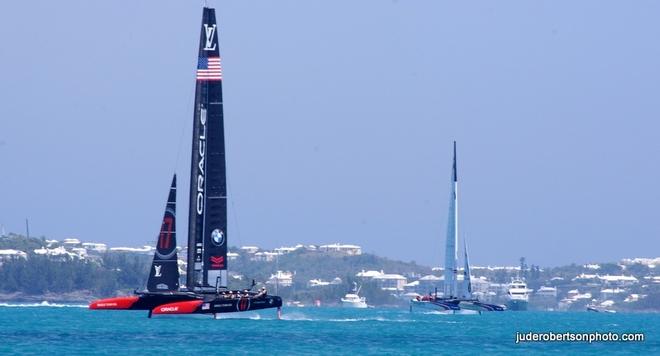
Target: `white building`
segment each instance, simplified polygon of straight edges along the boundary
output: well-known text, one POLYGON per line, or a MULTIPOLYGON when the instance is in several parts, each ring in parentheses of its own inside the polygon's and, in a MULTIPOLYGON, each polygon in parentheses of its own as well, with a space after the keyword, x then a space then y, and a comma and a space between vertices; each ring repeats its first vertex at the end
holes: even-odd
POLYGON ((107 251, 107 245, 103 243, 84 242, 86 243, 82 243, 82 247, 86 249, 88 251, 95 251, 93 252, 103 253, 107 251))
POLYGON ((486 294, 488 291, 490 287, 490 281, 488 281, 486 277, 479 277, 471 276, 470 280, 472 287, 472 291, 473 293, 477 293, 486 294))
POLYGON ((85 258, 87 255, 87 250, 84 248, 81 247, 71 248, 71 253, 77 254, 76 255, 80 258, 85 258))
POLYGON ((343 244, 335 243, 336 244, 323 245, 319 247, 319 251, 326 252, 332 252, 339 253, 347 255, 361 255, 362 251, 360 246, 347 244, 343 244))
POLYGON ((383 274, 372 278, 377 281, 378 285, 382 290, 395 291, 402 291, 407 283, 407 278, 401 275, 397 274, 383 274))
POLYGON ((370 271, 361 270, 363 271, 357 273, 356 276, 356 277, 366 279, 370 279, 383 275, 384 273, 381 269, 381 271, 368 270, 370 271))
POLYGON ((597 281, 599 278, 600 277, 596 274, 585 274, 583 273, 573 278, 572 281, 582 282, 593 281, 597 281))
POLYGON ((642 298, 646 296, 647 295, 631 294, 625 298, 624 301, 624 302, 628 303, 632 302, 636 302, 640 300, 642 298))
POLYGON ((618 288, 609 288, 601 290, 601 298, 604 299, 615 299, 620 295, 624 295, 622 294, 626 292, 624 289, 618 288))
POLYGON ((643 277, 643 278, 652 282, 653 283, 660 283, 660 276, 645 276, 647 277, 643 277))
POLYGON ((330 282, 324 281, 320 279, 312 279, 308 281, 307 286, 310 288, 327 286, 330 285, 330 282))
POLYGON ((301 244, 299 244, 293 247, 283 247, 275 248, 273 251, 277 254, 282 255, 290 253, 303 248, 304 246, 301 244))
POLYGON ((617 275, 607 275, 603 276, 599 276, 599 278, 604 284, 612 286, 629 286, 638 283, 638 279, 633 276, 617 275))
POLYGON ((19 250, 7 249, 3 249, 5 250, 0 250, 0 261, 4 261, 21 259, 27 259, 27 254, 24 252, 19 250))
POLYGON ((232 261, 237 260, 240 255, 237 253, 231 252, 227 252, 227 257, 229 261, 232 261))
POLYGON ((259 251, 259 247, 255 246, 243 246, 239 248, 242 252, 249 254, 254 254, 258 252, 259 251))
POLYGON ((156 248, 149 246, 146 245, 141 248, 123 247, 112 247, 111 246, 110 251, 116 252, 120 252, 141 253, 151 253, 156 248))
POLYGON ((624 265, 627 265, 640 264, 648 266, 650 268, 654 268, 659 265, 660 265, 660 257, 656 257, 658 258, 640 258, 624 259, 620 262, 624 265))
POLYGON ((79 240, 75 238, 66 238, 68 239, 64 239, 62 243, 65 247, 70 247, 68 248, 80 246, 79 245, 81 244, 80 240, 79 240))
POLYGON ((545 297, 556 297, 557 295, 557 288, 553 287, 541 286, 536 292, 537 297, 538 296, 545 297))
POLYGON ((336 277, 329 283, 332 285, 339 285, 343 283, 341 282, 343 282, 341 278, 337 277, 336 277))
POLYGON ((274 252, 257 252, 256 254, 255 252, 251 258, 252 261, 273 262, 278 255, 278 254, 274 252))
POLYGON ((293 275, 291 272, 285 271, 277 271, 277 273, 276 274, 272 274, 266 283, 269 284, 273 285, 277 285, 281 287, 290 287, 293 283, 293 275))
POLYGON ((75 253, 70 252, 66 250, 63 246, 51 249, 45 248, 34 249, 34 253, 38 255, 42 255, 50 257, 54 257, 62 259, 67 259, 80 258, 81 256, 75 253))

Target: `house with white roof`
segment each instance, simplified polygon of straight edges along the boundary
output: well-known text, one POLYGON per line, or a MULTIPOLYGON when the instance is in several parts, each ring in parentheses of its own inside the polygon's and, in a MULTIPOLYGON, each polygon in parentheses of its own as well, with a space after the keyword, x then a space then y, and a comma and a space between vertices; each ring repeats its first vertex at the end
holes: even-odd
POLYGON ((617 275, 607 275, 603 276, 599 276, 599 278, 605 285, 614 286, 630 286, 639 282, 637 278, 633 276, 617 275))
POLYGON ((75 238, 67 238, 62 241, 62 243, 65 247, 69 247, 70 248, 79 246, 81 244, 80 240, 79 240, 75 238))
POLYGON ((33 250, 35 254, 40 255, 46 256, 63 260, 67 260, 81 257, 80 255, 68 251, 62 246, 51 249, 45 248, 41 248, 33 250))
POLYGON ((93 252, 103 253, 107 251, 107 245, 103 243, 85 242, 86 243, 82 243, 82 247, 86 249, 88 251, 95 251, 93 252))
POLYGON ((596 270, 600 269, 602 267, 598 264, 586 264, 582 266, 587 269, 596 270))
POLYGON ((321 245, 318 249, 323 252, 330 252, 339 253, 347 255, 361 255, 362 251, 360 246, 347 244, 343 244, 335 243, 336 244, 321 245))
POLYGON ((397 274, 382 274, 372 278, 377 282, 379 287, 383 290, 396 291, 402 291, 407 283, 407 278, 401 275, 397 274))
POLYGON ((253 256, 249 259, 253 261, 270 262, 274 261, 278 254, 274 252, 257 252, 253 254, 253 256))
POLYGON ((112 247, 111 246, 110 251, 115 252, 119 252, 140 253, 150 253, 154 251, 156 247, 154 247, 146 245, 141 248, 125 247, 112 247))
POLYGON ((23 251, 11 249, 2 249, 4 250, 0 250, 0 261, 5 261, 21 259, 27 259, 27 254, 23 251))
POLYGON ((648 266, 650 268, 654 268, 659 265, 660 265, 660 257, 656 257, 658 258, 639 258, 625 259, 621 260, 622 265, 627 265, 640 264, 648 266))
POLYGON ((382 275, 385 273, 381 270, 382 271, 368 270, 370 271, 361 270, 363 271, 357 273, 356 276, 356 277, 364 279, 371 279, 378 276, 382 275))
POLYGON ((258 252, 260 248, 256 246, 243 246, 238 249, 245 253, 250 254, 254 254, 258 252))
POLYGON ((282 255, 290 253, 303 248, 304 246, 301 244, 299 244, 293 247, 282 247, 276 248, 272 251, 280 255, 282 255))
POLYGON ((272 285, 277 285, 280 287, 290 287, 293 283, 293 273, 286 271, 277 271, 277 273, 276 274, 272 274, 266 283, 272 285))
POLYGON ((624 295, 622 294, 626 292, 626 290, 619 288, 606 288, 608 289, 603 289, 600 291, 601 295, 601 299, 614 299, 618 297, 624 295))
POLYGON ((330 282, 324 281, 320 279, 312 279, 308 281, 307 286, 310 288, 327 286, 330 285, 330 282))

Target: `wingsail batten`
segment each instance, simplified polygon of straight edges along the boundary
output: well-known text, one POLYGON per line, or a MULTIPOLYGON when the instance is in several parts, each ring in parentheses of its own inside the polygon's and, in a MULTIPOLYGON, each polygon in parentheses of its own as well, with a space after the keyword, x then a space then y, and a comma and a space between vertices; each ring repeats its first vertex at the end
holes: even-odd
POLYGON ((197 68, 191 168, 188 255, 189 262, 187 273, 187 283, 189 290, 227 287, 227 231, 226 172, 223 111, 222 100, 222 73, 218 40, 218 30, 214 9, 204 8, 201 26, 197 68))
POLYGON ((147 290, 151 292, 170 292, 179 290, 179 278, 176 233, 176 175, 174 175, 172 181, 159 234, 147 284, 147 290))

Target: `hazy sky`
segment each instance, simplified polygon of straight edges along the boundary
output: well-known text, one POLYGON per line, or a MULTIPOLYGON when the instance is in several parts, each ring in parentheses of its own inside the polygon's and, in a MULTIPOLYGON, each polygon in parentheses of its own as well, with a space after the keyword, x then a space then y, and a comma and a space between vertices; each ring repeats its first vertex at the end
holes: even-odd
MULTIPOLYGON (((223 65, 230 204, 230 245, 254 244, 269 248, 298 243, 356 243, 368 252, 431 265, 442 264, 447 217, 452 140, 458 140, 461 237, 467 236, 473 265, 516 264, 519 257, 544 266, 660 255, 660 123, 660 2, 654 1, 332 1, 209 1, 217 9, 223 65)), ((202 1, 32 1, 3 1, 0 10, 0 222, 9 231, 24 233, 24 219, 29 216, 32 235, 136 246, 154 242, 160 224, 172 171, 179 172, 179 243, 187 236, 187 198, 195 71, 202 1)))

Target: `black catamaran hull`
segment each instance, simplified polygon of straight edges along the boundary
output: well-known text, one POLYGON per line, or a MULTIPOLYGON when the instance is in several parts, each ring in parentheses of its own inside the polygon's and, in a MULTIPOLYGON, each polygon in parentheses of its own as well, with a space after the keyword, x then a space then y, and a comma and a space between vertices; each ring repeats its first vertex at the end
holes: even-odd
POLYGON ((160 305, 172 303, 199 300, 203 299, 201 296, 190 293, 176 293, 138 293, 132 296, 119 297, 97 300, 92 302, 89 307, 90 309, 99 310, 152 310, 160 305))
POLYGON ((231 299, 221 296, 213 295, 197 300, 177 302, 161 305, 153 309, 153 314, 159 315, 168 314, 213 314, 242 312, 273 308, 278 308, 278 312, 282 305, 282 301, 280 297, 276 296, 244 297, 231 299))
MULTIPOLYGON (((205 294, 181 292, 173 293, 138 293, 132 296, 103 299, 92 302, 89 307, 95 310, 147 310, 154 314, 212 314, 250 311, 271 308, 279 308, 283 305, 281 298, 277 296, 250 296, 230 299, 216 294, 205 294)), ((227 293, 241 293, 237 291, 227 293)))
POLYGON ((427 298, 421 299, 412 299, 410 302, 410 310, 412 311, 416 308, 427 310, 438 311, 456 311, 460 310, 459 300, 455 299, 433 298, 427 298))

